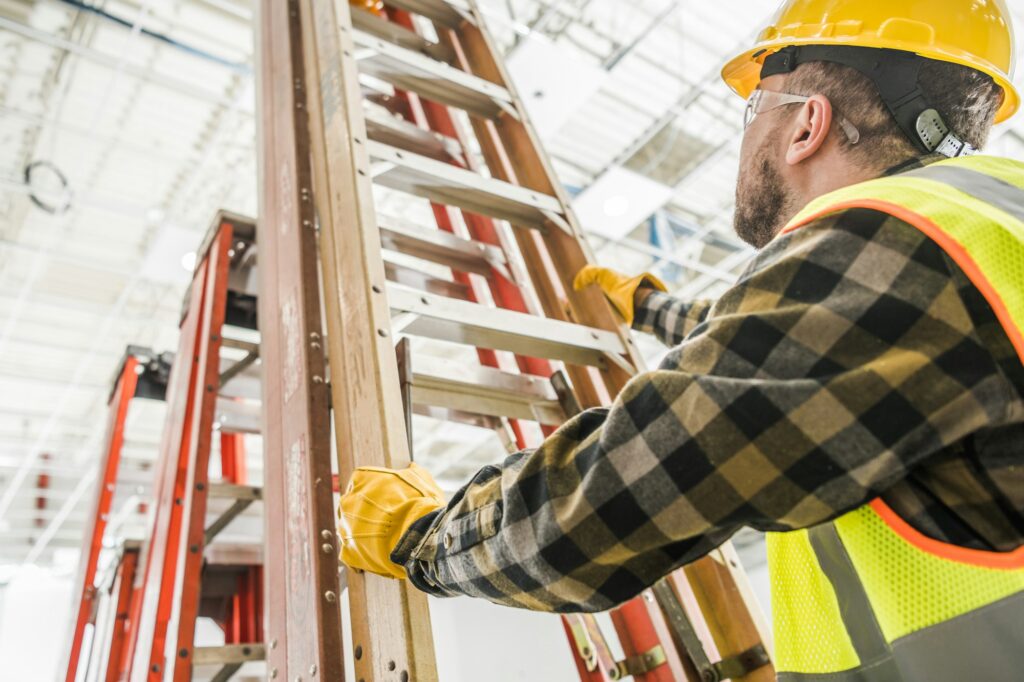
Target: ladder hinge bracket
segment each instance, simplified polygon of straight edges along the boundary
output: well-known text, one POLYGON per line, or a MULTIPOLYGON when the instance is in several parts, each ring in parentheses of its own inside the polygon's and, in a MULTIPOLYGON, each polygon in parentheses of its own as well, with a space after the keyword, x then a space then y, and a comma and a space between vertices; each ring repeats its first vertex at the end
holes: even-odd
POLYGON ((611 673, 612 679, 618 680, 630 676, 641 675, 652 671, 658 667, 665 664, 667 660, 663 647, 660 645, 656 645, 644 653, 628 657, 615 663, 615 668, 611 673))

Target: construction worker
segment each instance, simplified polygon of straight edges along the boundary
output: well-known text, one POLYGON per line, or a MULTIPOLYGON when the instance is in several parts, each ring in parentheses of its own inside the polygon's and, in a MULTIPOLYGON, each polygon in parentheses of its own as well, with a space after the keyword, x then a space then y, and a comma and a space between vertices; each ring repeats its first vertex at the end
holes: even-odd
POLYGON ((587 267, 577 277, 577 286, 597 285, 635 329, 655 334, 673 348, 657 369, 634 377, 609 408, 587 410, 564 425, 540 446, 483 469, 447 502, 424 469, 359 469, 340 503, 342 559, 353 567, 408 580, 430 595, 470 595, 513 606, 556 612, 603 610, 629 599, 674 569, 703 556, 745 525, 767 531, 777 671, 781 680, 950 681, 1024 679, 1024 239, 1024 163, 979 155, 993 123, 1010 118, 1020 102, 1011 80, 1014 47, 1009 12, 1003 0, 788 0, 751 49, 727 63, 722 76, 747 102, 734 229, 760 251, 736 284, 715 302, 675 300, 654 276, 627 277, 603 268, 587 267))

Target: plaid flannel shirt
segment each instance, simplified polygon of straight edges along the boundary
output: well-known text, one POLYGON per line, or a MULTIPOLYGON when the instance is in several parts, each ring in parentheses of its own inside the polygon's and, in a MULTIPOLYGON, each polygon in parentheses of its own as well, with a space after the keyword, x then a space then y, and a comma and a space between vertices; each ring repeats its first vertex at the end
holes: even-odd
POLYGON ((941 248, 907 223, 879 212, 857 208, 823 219, 777 238, 760 252, 734 286, 715 302, 687 303, 653 292, 639 308, 634 326, 674 347, 657 369, 634 376, 609 408, 590 409, 569 420, 537 449, 513 454, 499 466, 486 466, 441 510, 422 518, 405 534, 392 555, 417 587, 435 595, 470 595, 513 606, 559 612, 606 609, 633 596, 669 572, 708 553, 743 526, 782 532, 825 522, 880 496, 917 530, 937 539, 975 548, 1005 551, 1023 544, 1024 535, 1024 368, 986 300, 941 248))

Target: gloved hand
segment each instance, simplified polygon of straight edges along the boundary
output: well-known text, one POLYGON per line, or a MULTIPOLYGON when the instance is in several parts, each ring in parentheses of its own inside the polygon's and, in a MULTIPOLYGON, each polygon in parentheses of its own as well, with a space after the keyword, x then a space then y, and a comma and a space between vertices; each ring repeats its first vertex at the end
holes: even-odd
POLYGON ((416 520, 445 505, 443 494, 429 473, 417 464, 411 463, 408 468, 399 470, 380 467, 360 467, 356 469, 339 503, 339 533, 341 544, 340 558, 348 566, 388 577, 406 578, 405 568, 390 561, 390 555, 402 536, 416 520))
POLYGON ((574 289, 579 290, 590 284, 597 284, 602 290, 605 296, 629 325, 633 323, 635 295, 636 290, 641 287, 653 288, 663 292, 667 290, 666 286, 655 276, 649 273, 645 273, 631 278, 616 271, 607 268, 591 265, 587 265, 578 272, 573 283, 574 289))

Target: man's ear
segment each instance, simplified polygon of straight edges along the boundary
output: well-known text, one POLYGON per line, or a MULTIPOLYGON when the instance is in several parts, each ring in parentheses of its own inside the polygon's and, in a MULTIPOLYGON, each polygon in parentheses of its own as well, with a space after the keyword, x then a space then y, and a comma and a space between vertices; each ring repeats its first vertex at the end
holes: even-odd
POLYGON ((785 157, 786 162, 791 165, 796 165, 812 157, 824 146, 832 125, 832 108, 829 99, 823 95, 817 94, 810 97, 801 109, 795 121, 789 141, 785 157))

